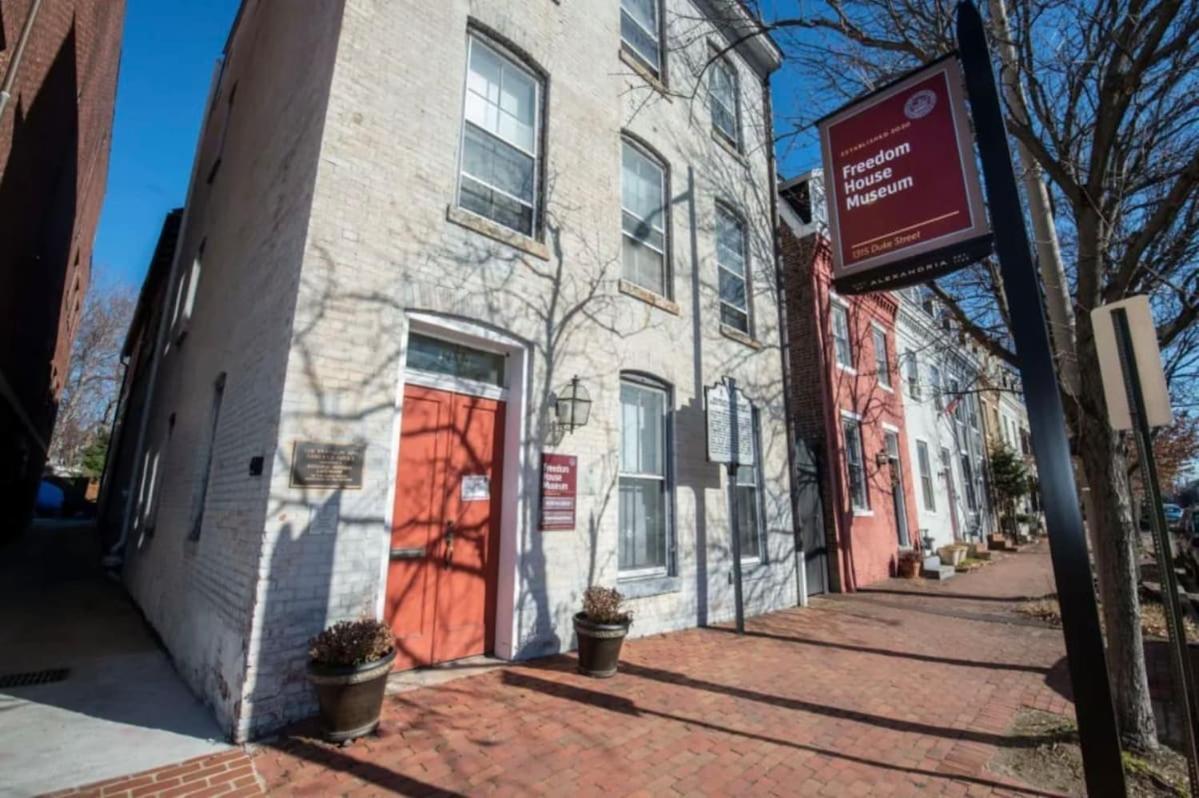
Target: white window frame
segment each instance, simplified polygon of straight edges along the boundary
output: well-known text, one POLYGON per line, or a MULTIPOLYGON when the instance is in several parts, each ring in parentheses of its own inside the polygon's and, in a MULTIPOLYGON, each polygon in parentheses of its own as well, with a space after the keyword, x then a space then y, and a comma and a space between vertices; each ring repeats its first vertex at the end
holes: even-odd
POLYGON ((890 355, 886 329, 877 323, 872 322, 872 346, 874 353, 876 380, 881 388, 892 393, 894 389, 892 382, 890 368, 890 355), (878 346, 880 339, 883 345, 882 350, 882 369, 880 369, 878 346))
POLYGON ((628 136, 621 136, 621 214, 620 227, 622 238, 627 238, 662 255, 662 289, 660 293, 654 289, 643 285, 625 274, 625 265, 622 245, 621 264, 621 278, 646 291, 671 300, 673 292, 673 282, 670 255, 669 202, 669 168, 666 162, 646 147, 628 136), (637 238, 624 230, 623 214, 627 213, 638 221, 651 227, 652 224, 624 206, 623 201, 623 159, 624 147, 630 147, 657 167, 661 175, 659 188, 661 201, 660 209, 661 219, 662 249, 655 247, 648 241, 637 238))
POLYGON ((905 351, 904 374, 908 397, 914 401, 921 401, 922 395, 920 388, 920 373, 918 356, 914 350, 910 349, 905 351))
POLYGON ((529 68, 515 55, 476 29, 468 32, 465 67, 463 71, 463 91, 460 112, 460 134, 454 208, 529 239, 539 239, 541 224, 542 145, 544 78, 529 68), (469 91, 468 87, 473 49, 477 45, 481 45, 498 58, 530 78, 535 88, 534 100, 533 151, 529 151, 520 145, 508 141, 476 125, 483 135, 498 139, 502 143, 533 158, 533 179, 532 202, 530 203, 503 190, 474 175, 468 175, 470 179, 503 196, 531 209, 530 232, 522 231, 471 210, 462 204, 462 186, 465 173, 465 151, 467 126, 466 109, 469 91))
POLYGON ((862 419, 861 415, 849 411, 841 410, 841 425, 845 446, 846 485, 851 507, 855 516, 869 516, 873 515, 870 503, 869 476, 867 472, 867 462, 862 419), (861 457, 861 468, 863 495, 863 504, 857 504, 854 496, 851 458, 850 453, 850 436, 847 428, 847 423, 852 423, 854 427, 859 453, 861 457))
MULTIPOLYGON (((752 491, 755 526, 754 532, 757 543, 757 554, 747 555, 742 551, 741 564, 754 564, 768 561, 766 546, 767 539, 766 532, 763 482, 764 472, 762 468, 761 445, 761 428, 759 411, 755 408, 752 416, 753 456, 753 465, 743 466, 737 468, 737 480, 732 489, 736 490, 746 487, 752 487, 752 491), (740 478, 743 472, 751 474, 754 480, 752 484, 743 483, 740 478)), ((740 501, 737 506, 740 510, 740 501)))
POLYGON ((664 73, 663 65, 664 59, 663 32, 663 0, 651 0, 654 9, 656 30, 650 31, 638 20, 631 14, 624 10, 622 1, 620 11, 622 19, 621 27, 623 30, 623 19, 626 15, 632 23, 639 29, 650 36, 657 45, 658 51, 657 63, 652 62, 647 56, 639 51, 633 43, 625 39, 622 32, 621 37, 621 45, 626 51, 653 74, 658 80, 662 80, 664 73))
POLYGON ((730 114, 734 130, 730 133, 716 123, 716 116, 709 107, 714 133, 720 136, 736 150, 740 151, 741 145, 740 92, 739 81, 739 76, 733 63, 727 57, 717 57, 711 64, 712 73, 709 77, 708 86, 710 101, 719 104, 723 110, 730 114), (712 87, 712 82, 717 69, 723 70, 729 79, 731 86, 733 107, 729 108, 721 101, 712 87))
POLYGON ((921 481, 921 488, 924 510, 930 514, 936 514, 935 478, 932 468, 931 453, 927 440, 916 438, 917 456, 917 472, 921 481))
MULTIPOLYGON (((745 315, 745 329, 739 330, 747 335, 753 336, 753 317, 750 290, 750 264, 748 240, 748 227, 744 217, 723 203, 718 202, 716 206, 717 226, 716 232, 717 272, 717 293, 718 303, 722 312, 725 305, 745 315), (720 261, 719 228, 721 214, 731 221, 740 229, 742 265, 744 273, 739 275, 720 261), (741 280, 745 306, 740 308, 724 300, 720 293, 720 277, 722 272, 741 280)), ((720 313, 720 323, 736 329, 735 325, 727 324, 720 313)))
MULTIPOLYGON (((627 372, 620 375, 620 385, 628 384, 642 390, 656 391, 663 395, 663 407, 661 451, 663 475, 624 471, 624 463, 618 458, 617 488, 619 501, 620 482, 623 478, 660 480, 663 484, 664 564, 647 568, 625 569, 620 567, 620 541, 623 537, 623 531, 620 527, 619 506, 617 529, 618 540, 617 557, 618 579, 623 580, 668 576, 673 573, 675 553, 673 460, 673 392, 669 384, 647 376, 627 372)), ((619 431, 622 450, 624 430, 622 426, 619 431)))
POLYGON ((830 293, 830 333, 833 340, 834 360, 838 368, 856 374, 856 369, 854 365, 854 349, 852 337, 852 330, 850 320, 850 305, 839 297, 830 293), (845 325, 845 339, 849 362, 845 363, 841 358, 841 353, 837 343, 837 314, 838 310, 844 313, 845 325))

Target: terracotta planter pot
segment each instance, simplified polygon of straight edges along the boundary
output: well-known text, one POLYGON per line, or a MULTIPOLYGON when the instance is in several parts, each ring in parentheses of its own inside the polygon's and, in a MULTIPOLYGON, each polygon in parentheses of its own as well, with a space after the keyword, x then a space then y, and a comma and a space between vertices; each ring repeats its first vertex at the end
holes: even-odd
POLYGON ((378 725, 387 678, 396 655, 394 650, 384 659, 356 666, 329 666, 310 661, 307 670, 308 679, 316 688, 322 732, 326 740, 340 742, 363 736, 373 731, 378 725))
POLYGON ((598 678, 608 678, 616 673, 623 641, 627 634, 631 621, 620 624, 601 624, 590 621, 581 611, 574 616, 574 626, 578 640, 578 671, 582 674, 598 678))
POLYGON ((921 564, 921 560, 917 557, 900 557, 897 562, 897 576, 902 578, 913 579, 919 575, 921 564))

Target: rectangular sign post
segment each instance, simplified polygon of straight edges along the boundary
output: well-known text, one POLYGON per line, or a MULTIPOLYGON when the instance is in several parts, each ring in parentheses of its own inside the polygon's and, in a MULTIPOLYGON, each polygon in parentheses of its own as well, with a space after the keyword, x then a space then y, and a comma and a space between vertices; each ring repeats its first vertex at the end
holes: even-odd
POLYGON ((1059 602, 1088 795, 1125 795, 1125 778, 1086 541, 1072 467, 1064 414, 1036 271, 1033 264, 982 19, 971 0, 962 0, 957 7, 957 37, 985 180, 986 192, 1005 291, 1011 313, 1011 333, 1016 345, 1026 402, 1059 602))
POLYGON ((1150 427, 1169 425, 1173 418, 1148 297, 1139 296, 1094 309, 1091 315, 1110 421, 1114 429, 1132 429, 1135 438, 1154 540, 1171 652, 1170 665, 1178 702, 1182 708, 1191 795, 1199 795, 1199 753, 1196 748, 1199 732, 1195 725, 1198 717, 1194 703, 1196 698, 1169 535, 1164 516, 1150 427))
POLYGON ((542 457, 541 472, 541 506, 540 527, 541 531, 562 531, 576 529, 577 475, 577 456, 545 453, 542 457))
POLYGON ((818 121, 832 245, 834 284, 841 293, 857 293, 894 288, 927 281, 983 258, 991 252, 991 238, 977 173, 958 60, 950 54, 818 121))
POLYGON ((726 377, 719 383, 706 389, 707 443, 709 461, 726 464, 730 492, 731 540, 735 609, 736 634, 744 634, 744 619, 742 577, 740 557, 740 523, 737 492, 737 473, 740 465, 754 466, 753 439, 753 406, 740 392, 734 378, 726 377))

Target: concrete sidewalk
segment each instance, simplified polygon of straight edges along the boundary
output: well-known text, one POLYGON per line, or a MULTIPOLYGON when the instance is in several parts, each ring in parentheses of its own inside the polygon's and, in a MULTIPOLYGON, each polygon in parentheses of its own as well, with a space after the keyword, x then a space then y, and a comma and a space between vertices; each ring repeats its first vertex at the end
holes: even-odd
POLYGON ((229 749, 210 714, 186 688, 119 584, 110 581, 101 573, 95 535, 89 523, 59 521, 36 523, 19 539, 0 549, 0 676, 68 668, 69 674, 61 681, 0 690, 0 797, 27 796, 149 769, 177 761, 229 749))

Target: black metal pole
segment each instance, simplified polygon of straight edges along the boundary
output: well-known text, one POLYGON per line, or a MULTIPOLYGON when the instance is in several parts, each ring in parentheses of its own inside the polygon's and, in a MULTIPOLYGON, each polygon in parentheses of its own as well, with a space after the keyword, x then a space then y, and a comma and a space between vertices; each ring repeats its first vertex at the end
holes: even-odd
POLYGON ((1032 443, 1059 601, 1088 794, 1092 796, 1125 795, 1125 778, 1085 535, 1072 467, 1066 425, 1036 272, 1033 264, 982 19, 972 2, 965 0, 957 5, 957 37, 985 181, 985 189, 1020 368, 1028 412, 1032 443))
POLYGON ((739 513, 737 492, 737 486, 739 447, 739 433, 736 379, 729 377, 726 380, 726 388, 729 394, 731 430, 731 454, 727 469, 729 481, 732 547, 736 631, 739 635, 744 633, 744 612, 743 603, 739 513))
POLYGON ((1199 731, 1195 727, 1197 714, 1193 702, 1195 695, 1185 636, 1185 629, 1171 547, 1161 502, 1161 495, 1142 387, 1133 347, 1133 341, 1126 310, 1118 307, 1111 312, 1119 359, 1133 422, 1133 430, 1137 445, 1140 468, 1145 487, 1145 501, 1150 505, 1150 520, 1156 549, 1158 568, 1171 652, 1170 667, 1177 694, 1176 699, 1183 713, 1187 762, 1192 795, 1199 796, 1199 759, 1196 748, 1199 731))

